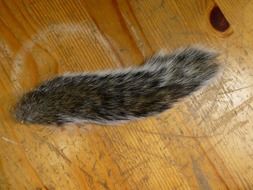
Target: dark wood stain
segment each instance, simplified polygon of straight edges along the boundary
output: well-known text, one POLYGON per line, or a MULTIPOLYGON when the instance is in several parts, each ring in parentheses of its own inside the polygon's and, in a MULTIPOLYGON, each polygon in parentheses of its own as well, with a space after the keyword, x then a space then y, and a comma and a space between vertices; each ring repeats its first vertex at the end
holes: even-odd
POLYGON ((212 10, 211 11, 210 16, 210 20, 211 24, 214 28, 220 32, 225 32, 230 26, 229 22, 227 20, 222 12, 218 6, 214 6, 212 10))

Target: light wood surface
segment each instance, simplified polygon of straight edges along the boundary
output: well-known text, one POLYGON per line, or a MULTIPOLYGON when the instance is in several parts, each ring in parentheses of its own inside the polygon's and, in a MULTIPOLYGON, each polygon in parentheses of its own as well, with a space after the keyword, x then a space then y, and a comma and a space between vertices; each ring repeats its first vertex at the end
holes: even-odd
POLYGON ((23 190, 39 190, 43 189, 52 190, 64 189, 71 190, 119 190, 123 189, 136 190, 199 189, 203 190, 220 189, 253 189, 253 1, 247 0, 163 0, 112 0, 0 0, 0 189, 23 190), (178 47, 195 43, 201 44, 218 50, 221 54, 220 60, 223 65, 221 76, 209 86, 178 104, 172 109, 158 116, 116 126, 106 126, 90 125, 80 126, 72 125, 64 128, 22 125, 13 120, 9 110, 19 97, 40 82, 59 73, 75 71, 92 71, 110 68, 117 68, 141 64, 145 58, 162 49, 170 51, 178 47), (216 31, 210 23, 209 14, 215 4, 220 8, 230 24, 230 28, 224 32, 216 31))

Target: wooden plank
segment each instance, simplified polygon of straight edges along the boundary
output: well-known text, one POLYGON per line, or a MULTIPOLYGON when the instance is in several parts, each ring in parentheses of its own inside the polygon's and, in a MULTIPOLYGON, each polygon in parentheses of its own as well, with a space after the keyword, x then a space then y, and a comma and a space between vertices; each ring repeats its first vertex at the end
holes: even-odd
POLYGON ((253 133, 253 100, 252 96, 253 74, 252 15, 253 2, 246 0, 241 1, 229 0, 184 0, 165 0, 111 1, 103 0, 95 1, 89 0, 77 1, 56 0, 52 1, 36 0, 19 1, 13 0, 0 0, 0 106, 0 189, 124 189, 253 189, 253 149, 252 145, 253 133), (175 106, 175 108, 158 116, 117 126, 108 126, 88 125, 80 126, 72 125, 64 128, 22 125, 14 121, 9 110, 21 95, 43 80, 60 73, 75 71, 90 71, 141 64, 144 59, 160 49, 172 50, 193 43, 199 43, 216 49, 221 52, 221 61, 224 66, 223 72, 217 81, 175 106), (224 32, 216 31, 210 23, 209 15, 214 6, 218 6, 230 24, 230 28, 224 32))

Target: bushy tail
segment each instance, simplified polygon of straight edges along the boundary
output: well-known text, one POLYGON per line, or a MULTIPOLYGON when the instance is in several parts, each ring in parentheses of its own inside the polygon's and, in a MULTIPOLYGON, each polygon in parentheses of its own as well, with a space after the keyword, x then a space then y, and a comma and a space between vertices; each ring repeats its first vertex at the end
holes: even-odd
POLYGON ((70 74, 59 76, 44 82, 30 92, 24 95, 16 106, 15 113, 17 120, 29 123, 48 124, 62 124, 74 122, 89 122, 102 124, 128 120, 144 117, 160 113, 171 107, 173 103, 195 91, 216 75, 218 70, 218 66, 216 58, 217 54, 203 49, 192 47, 178 50, 171 54, 158 54, 146 62, 143 66, 135 68, 122 69, 115 71, 88 73, 82 73, 70 74))

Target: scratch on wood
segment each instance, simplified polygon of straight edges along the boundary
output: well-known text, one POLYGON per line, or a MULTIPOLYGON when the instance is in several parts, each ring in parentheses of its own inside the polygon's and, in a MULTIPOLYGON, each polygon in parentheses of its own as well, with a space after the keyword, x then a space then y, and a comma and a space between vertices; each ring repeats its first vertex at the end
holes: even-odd
POLYGON ((142 165, 146 164, 149 160, 145 160, 141 162, 132 167, 129 168, 122 172, 122 175, 125 175, 134 170, 138 168, 142 165))
POLYGON ((211 190, 211 188, 205 175, 199 165, 197 161, 192 158, 192 168, 195 175, 200 189, 203 190, 211 190))
POLYGON ((3 136, 2 135, 1 139, 11 144, 13 144, 17 145, 18 143, 10 139, 3 136))
POLYGON ((103 186, 106 190, 110 190, 110 188, 108 186, 107 182, 104 182, 98 181, 99 184, 103 186))
POLYGON ((170 133, 166 133, 156 132, 141 130, 134 130, 137 132, 144 133, 148 135, 156 135, 166 138, 175 138, 190 139, 196 139, 205 138, 203 139, 209 138, 213 138, 211 137, 222 135, 222 133, 215 134, 205 135, 185 135, 170 133))
POLYGON ((60 150, 52 144, 51 143, 47 143, 48 146, 50 150, 54 151, 57 155, 61 156, 64 160, 68 162, 68 164, 71 164, 72 163, 70 159, 60 150))
POLYGON ((221 116, 217 119, 217 124, 222 123, 223 123, 223 125, 226 123, 230 122, 232 118, 236 116, 238 112, 239 112, 249 105, 253 100, 253 97, 251 97, 249 98, 233 109, 227 112, 221 116))
POLYGON ((253 87, 253 84, 243 87, 235 89, 228 90, 218 94, 219 95, 228 94, 238 91, 246 89, 253 87))
POLYGON ((91 183, 92 184, 94 180, 92 175, 90 175, 87 171, 86 172, 83 168, 79 167, 80 171, 84 174, 85 174, 86 177, 87 175, 89 183, 91 183))

